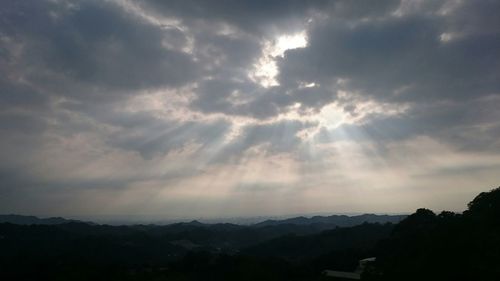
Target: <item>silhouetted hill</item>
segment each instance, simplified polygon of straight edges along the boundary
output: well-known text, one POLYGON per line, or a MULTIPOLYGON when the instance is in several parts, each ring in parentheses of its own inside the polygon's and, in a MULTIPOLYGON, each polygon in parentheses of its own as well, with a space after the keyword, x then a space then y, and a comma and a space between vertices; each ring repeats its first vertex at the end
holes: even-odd
POLYGON ((320 224, 325 225, 325 227, 333 228, 337 226, 340 227, 348 227, 362 224, 366 222, 371 223, 397 223, 402 220, 407 216, 405 215, 386 215, 366 214, 361 215, 351 216, 342 215, 320 216, 316 216, 309 218, 301 216, 282 220, 267 220, 253 225, 257 227, 276 225, 290 224, 299 225, 303 225, 320 224))
POLYGON ((436 214, 430 210, 420 209, 396 224, 386 223, 368 223, 373 220, 385 222, 397 219, 397 216, 364 215, 351 217, 337 216, 307 218, 303 217, 280 221, 270 221, 256 225, 248 226, 225 223, 215 224, 204 224, 197 221, 167 225, 138 225, 120 226, 98 225, 66 220, 58 224, 26 223, 22 224, 0 223, 0 276, 6 280, 271 280, 331 280, 321 274, 324 269, 351 271, 355 270, 359 260, 368 257, 377 257, 376 262, 369 266, 362 276, 363 280, 389 281, 394 280, 500 280, 500 188, 487 192, 481 193, 468 204, 468 209, 462 214, 447 212, 436 214), (350 227, 332 226, 334 221, 339 224, 358 224, 350 227))
POLYGON ((75 275, 87 277, 80 279, 111 280, 149 280, 142 274, 155 269, 153 276, 168 274, 169 279, 179 271, 193 279, 183 280, 200 280, 200 274, 205 270, 220 277, 211 280, 228 280, 224 276, 237 276, 243 272, 226 272, 226 265, 236 264, 249 270, 256 265, 260 267, 258 279, 267 280, 262 276, 274 276, 272 280, 281 280, 285 276, 291 277, 285 280, 304 280, 295 278, 301 274, 319 274, 319 267, 297 267, 288 262, 302 260, 309 262, 318 258, 324 262, 332 259, 320 257, 336 252, 335 256, 345 257, 338 264, 353 264, 373 248, 374 243, 389 232, 391 225, 378 225, 365 224, 352 228, 341 228, 322 232, 313 224, 300 225, 284 224, 257 227, 228 224, 203 224, 195 221, 162 226, 152 225, 114 226, 106 225, 94 225, 78 222, 72 222, 50 225, 35 224, 27 225, 0 223, 0 273, 6 272, 11 276, 10 280, 30 280, 75 279, 75 275), (302 271, 299 275, 288 276, 296 270, 302 271), (169 271, 157 271, 167 267, 174 267, 169 271), (89 272, 99 272, 99 276, 89 275, 89 272), (200 271, 192 276, 193 267, 200 271), (135 275, 129 272, 140 272, 135 275), (347 249, 347 253, 339 254, 347 249), (303 269, 310 273, 302 273, 303 269))
POLYGON ((373 248, 380 239, 388 238, 394 226, 390 223, 384 224, 375 224, 365 223, 360 225, 352 227, 338 228, 332 230, 324 231, 318 234, 300 236, 292 234, 272 239, 251 247, 242 250, 243 253, 252 255, 284 258, 293 260, 316 257, 334 251, 343 251, 353 249, 367 250, 373 248))
POLYGON ((7 223, 0 224, 0 271, 11 280, 176 280, 175 276, 182 275, 184 280, 205 280, 204 275, 209 274, 215 276, 207 280, 242 280, 237 277, 247 274, 259 280, 314 280, 311 276, 320 277, 321 268, 313 265, 317 258, 323 264, 335 265, 354 264, 372 250, 374 243, 382 238, 387 236, 393 225, 365 224, 351 228, 341 228, 310 235, 298 235, 287 232, 296 228, 301 229, 306 226, 282 225, 257 228, 227 224, 203 225, 183 223, 166 226, 143 225, 129 226, 89 225, 84 223, 71 222, 57 225, 19 225, 7 223), (341 256, 342 260, 332 262, 330 255, 341 256), (301 261, 303 265, 293 264, 289 261, 301 261), (280 233, 287 234, 278 239, 280 233), (233 271, 232 266, 238 266, 233 271), (248 269, 253 272, 245 273, 248 269))
POLYGON ((69 220, 61 217, 39 218, 35 216, 28 216, 20 215, 11 214, 7 215, 0 215, 0 223, 9 223, 23 225, 51 225, 62 224, 72 222, 79 222, 76 220, 69 220))

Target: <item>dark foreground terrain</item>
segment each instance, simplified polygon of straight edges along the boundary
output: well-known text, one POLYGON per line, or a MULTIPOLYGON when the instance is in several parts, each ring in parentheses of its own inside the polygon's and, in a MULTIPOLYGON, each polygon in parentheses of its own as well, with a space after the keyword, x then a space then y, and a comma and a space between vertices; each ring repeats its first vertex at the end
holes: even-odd
POLYGON ((61 218, 40 220, 34 217, 10 216, 0 216, 0 280, 336 280, 321 273, 326 269, 341 271, 355 271, 359 260, 369 257, 377 257, 376 261, 367 266, 362 275, 362 280, 500 280, 500 188, 489 192, 480 194, 468 204, 468 209, 462 214, 446 212, 436 215, 431 210, 420 209, 404 219, 400 216, 385 216, 367 215, 351 217, 341 216, 302 218, 296 218, 280 221, 267 221, 249 226, 229 224, 203 224, 196 221, 162 226, 152 225, 112 226, 65 220, 61 218))

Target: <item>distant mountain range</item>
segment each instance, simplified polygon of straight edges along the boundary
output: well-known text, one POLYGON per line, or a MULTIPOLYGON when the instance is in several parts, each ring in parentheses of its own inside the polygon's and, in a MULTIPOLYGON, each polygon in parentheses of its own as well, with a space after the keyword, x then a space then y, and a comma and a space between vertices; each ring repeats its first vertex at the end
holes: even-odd
POLYGON ((29 216, 21 215, 9 214, 7 215, 0 215, 0 223, 9 223, 21 225, 54 225, 67 223, 74 222, 80 222, 82 221, 66 219, 61 217, 39 218, 35 216, 29 216))
POLYGON ((124 258, 133 261, 139 259, 136 255, 140 254, 144 260, 149 256, 165 261, 175 261, 191 252, 204 252, 216 255, 221 254, 234 255, 240 253, 245 255, 275 257, 293 260, 298 259, 310 258, 336 250, 342 251, 349 248, 357 248, 361 250, 372 248, 380 239, 387 238, 393 228, 404 216, 372 215, 350 216, 343 215, 306 217, 300 217, 281 220, 269 220, 251 225, 242 225, 226 223, 207 224, 196 220, 165 225, 146 224, 124 225, 117 226, 91 223, 57 217, 49 218, 40 218, 33 216, 11 215, 0 215, 0 273, 2 269, 2 257, 7 260, 18 252, 40 253, 50 248, 52 252, 61 254, 74 252, 76 257, 87 257, 92 260, 97 259, 103 262, 117 262, 124 258), (95 246, 99 244, 99 256, 93 256, 95 246), (15 244, 17 248, 5 248, 15 244))
MULTIPOLYGON (((308 226, 314 226, 319 229, 326 229, 338 227, 349 227, 359 225, 365 223, 397 223, 404 219, 407 215, 386 215, 365 214, 361 215, 350 216, 344 215, 316 216, 308 218, 303 216, 279 220, 266 220, 249 226, 254 227, 265 227, 285 225, 308 226)), ((0 215, 0 223, 9 223, 23 225, 54 225, 75 222, 83 222, 78 220, 66 219, 61 217, 39 218, 35 216, 30 216, 10 214, 6 215, 0 215)), ((201 226, 230 225, 232 224, 210 224, 204 223, 194 220, 195 221, 173 224, 176 225, 185 225, 201 227, 201 226)))
POLYGON ((467 210, 460 214, 446 211, 437 214, 427 209, 419 209, 409 216, 368 214, 351 216, 341 215, 288 218, 281 220, 267 220, 251 225, 224 223, 205 223, 194 220, 166 225, 150 224, 117 225, 95 224, 60 218, 39 218, 32 216, 10 215, 0 215, 0 224, 0 271, 4 280, 138 280, 142 281, 163 280, 258 280, 317 281, 329 279, 321 273, 326 269, 335 271, 352 272, 360 265, 359 261, 368 258, 373 261, 365 265, 362 280, 382 281, 407 280, 500 280, 500 188, 480 194, 469 203, 467 210))
POLYGON ((342 215, 320 216, 316 216, 309 218, 301 216, 282 220, 267 220, 253 225, 258 227, 267 226, 281 225, 285 224, 302 225, 321 224, 326 226, 335 227, 349 227, 359 225, 365 223, 397 223, 407 217, 406 215, 386 215, 367 214, 359 215, 352 216, 342 215))

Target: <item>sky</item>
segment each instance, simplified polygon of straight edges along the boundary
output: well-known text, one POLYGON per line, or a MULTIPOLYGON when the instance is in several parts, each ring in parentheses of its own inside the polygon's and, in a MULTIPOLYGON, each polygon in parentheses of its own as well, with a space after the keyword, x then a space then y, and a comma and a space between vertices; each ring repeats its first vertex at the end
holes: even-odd
POLYGON ((46 216, 140 216, 170 219, 179 218, 265 216, 318 213, 409 213, 423 206, 435 210, 462 211, 476 194, 500 186, 500 1, 416 0, 249 1, 211 0, 85 0, 49 0, 31 1, 3 0, 0 9, 0 212, 46 216))

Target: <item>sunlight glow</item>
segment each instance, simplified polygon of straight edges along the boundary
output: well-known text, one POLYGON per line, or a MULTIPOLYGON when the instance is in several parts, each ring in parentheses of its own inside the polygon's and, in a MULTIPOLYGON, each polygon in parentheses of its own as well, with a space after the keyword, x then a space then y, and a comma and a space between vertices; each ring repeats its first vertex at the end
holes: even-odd
POLYGON ((322 125, 327 128, 334 128, 340 125, 345 122, 346 114, 339 108, 335 104, 331 104, 327 106, 326 106, 322 109, 318 115, 321 126, 322 125))
POLYGON ((273 41, 265 41, 262 55, 254 65, 250 75, 252 79, 260 84, 265 88, 280 85, 276 79, 278 73, 278 69, 276 63, 276 59, 279 57, 284 57, 286 51, 291 49, 304 48, 307 46, 307 37, 305 31, 291 35, 284 35, 280 36, 273 41))
POLYGON ((274 46, 274 51, 270 54, 274 57, 279 56, 283 57, 284 56, 284 52, 291 49, 303 48, 307 46, 307 41, 306 34, 303 32, 300 33, 292 35, 286 35, 278 37, 274 46))

